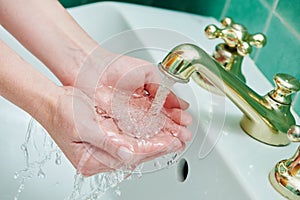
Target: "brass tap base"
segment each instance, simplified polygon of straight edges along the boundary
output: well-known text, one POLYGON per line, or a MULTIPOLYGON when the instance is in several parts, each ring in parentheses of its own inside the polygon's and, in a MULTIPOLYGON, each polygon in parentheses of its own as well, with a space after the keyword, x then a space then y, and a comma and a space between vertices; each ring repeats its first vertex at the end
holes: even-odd
POLYGON ((253 120, 244 115, 240 123, 241 128, 250 136, 255 139, 263 143, 274 146, 284 146, 289 145, 290 141, 287 136, 287 134, 272 130, 272 128, 270 127, 260 119, 261 120, 253 120))
POLYGON ((269 176, 269 181, 275 190, 281 194, 283 196, 288 199, 293 200, 298 200, 300 199, 300 195, 299 190, 294 190, 294 188, 293 186, 289 186, 288 184, 290 180, 289 179, 293 176, 289 176, 291 175, 287 173, 288 177, 287 177, 280 173, 278 171, 276 168, 279 167, 279 164, 286 161, 287 160, 285 160, 280 162, 270 171, 269 176))

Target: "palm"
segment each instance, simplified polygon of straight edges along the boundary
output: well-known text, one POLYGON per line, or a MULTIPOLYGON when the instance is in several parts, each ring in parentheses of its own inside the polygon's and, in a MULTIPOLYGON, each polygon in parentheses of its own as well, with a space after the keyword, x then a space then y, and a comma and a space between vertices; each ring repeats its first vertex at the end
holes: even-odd
MULTIPOLYGON (((57 103, 56 109, 56 113, 53 118, 51 127, 55 127, 55 129, 49 129, 48 131, 75 167, 84 175, 91 175, 99 172, 110 171, 125 165, 135 166, 140 163, 178 150, 184 148, 185 142, 191 140, 191 133, 184 127, 191 122, 191 117, 181 109, 187 109, 188 104, 178 98, 173 94, 169 95, 164 105, 165 109, 164 112, 159 114, 164 123, 153 137, 142 141, 129 136, 133 134, 122 128, 119 123, 119 119, 116 115, 116 109, 124 110, 130 107, 138 110, 142 115, 147 106, 151 105, 151 100, 155 95, 160 79, 153 65, 145 61, 125 56, 119 56, 106 51, 105 56, 102 52, 95 51, 86 61, 78 75, 73 87, 69 88, 65 87, 66 94, 62 96, 57 103), (131 100, 122 105, 115 96, 122 93, 131 100), (148 94, 147 97, 139 98, 132 98, 132 94, 142 94, 146 90, 148 94)), ((124 117, 129 116, 125 111, 124 117)))
MULTIPOLYGON (((164 128, 156 135, 143 143, 138 140, 128 136, 128 135, 120 130, 109 107, 111 100, 111 96, 112 92, 111 88, 105 87, 99 88, 98 92, 102 94, 100 103, 95 105, 91 99, 79 90, 74 88, 66 87, 65 95, 61 96, 57 102, 55 114, 50 124, 44 126, 74 166, 84 175, 90 175, 101 172, 114 170, 126 164, 134 166, 140 163, 168 153, 176 151, 183 148, 185 140, 179 136, 188 134, 186 128, 177 124, 165 115, 166 122, 164 128), (175 137, 171 134, 175 132, 178 133, 179 137, 175 137)), ((135 100, 136 106, 140 105, 137 100, 135 100)))

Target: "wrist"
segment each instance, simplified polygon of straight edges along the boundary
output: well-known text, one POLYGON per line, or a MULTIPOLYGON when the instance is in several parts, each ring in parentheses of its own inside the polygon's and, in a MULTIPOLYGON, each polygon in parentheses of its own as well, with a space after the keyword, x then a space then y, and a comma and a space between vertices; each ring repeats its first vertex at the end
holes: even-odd
POLYGON ((33 54, 49 68, 64 85, 72 85, 78 71, 84 60, 92 50, 97 46, 97 42, 86 33, 62 6, 58 1, 49 0, 45 1, 34 0, 28 1, 18 1, 12 0, 10 1, 0 1, 0 14, 0 24, 7 30, 29 50, 33 54))
POLYGON ((72 73, 72 77, 70 77, 72 80, 70 84, 67 85, 73 86, 80 89, 86 94, 91 97, 93 94, 96 88, 99 87, 99 82, 103 77, 109 65, 111 65, 118 56, 119 55, 102 48, 99 45, 91 51, 90 52, 83 60, 80 65, 77 69, 76 72, 72 73))
POLYGON ((58 99, 63 95, 65 94, 65 90, 61 87, 54 84, 51 84, 51 86, 48 86, 46 92, 44 92, 38 95, 38 96, 35 100, 30 107, 28 111, 36 120, 46 128, 47 124, 51 123, 52 119, 55 114, 57 106, 58 99))
POLYGON ((65 52, 65 56, 58 62, 58 65, 51 63, 47 65, 58 78, 64 86, 74 86, 77 78, 79 74, 86 62, 86 61, 97 47, 98 47, 98 44, 91 41, 90 41, 85 44, 76 43, 75 41, 71 41, 66 45, 67 47, 65 52))

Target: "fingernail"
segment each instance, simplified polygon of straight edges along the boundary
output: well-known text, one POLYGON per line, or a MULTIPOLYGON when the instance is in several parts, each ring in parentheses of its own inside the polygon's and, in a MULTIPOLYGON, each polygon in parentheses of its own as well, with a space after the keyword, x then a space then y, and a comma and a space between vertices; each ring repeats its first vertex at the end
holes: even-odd
POLYGON ((133 152, 131 151, 127 148, 123 146, 121 146, 118 150, 118 152, 117 153, 120 158, 125 161, 129 161, 131 160, 133 156, 133 152))

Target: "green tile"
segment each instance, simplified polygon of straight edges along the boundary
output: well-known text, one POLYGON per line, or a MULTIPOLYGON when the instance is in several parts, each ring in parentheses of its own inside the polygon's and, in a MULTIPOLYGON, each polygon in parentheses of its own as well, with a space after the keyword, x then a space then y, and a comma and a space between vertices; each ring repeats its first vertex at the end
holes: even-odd
MULTIPOLYGON (((153 6, 163 8, 176 10, 181 11, 198 14, 201 15, 211 16, 216 18, 219 19, 223 10, 226 0, 214 0, 210 1, 204 0, 192 0, 188 1, 176 0, 163 0, 165 1, 157 0, 118 0, 118 2, 125 2, 146 5, 153 6)), ((59 0, 65 8, 66 7, 71 7, 81 5, 83 4, 96 2, 102 0, 59 0)))
MULTIPOLYGON (((104 0, 59 0, 62 5, 66 8, 77 6, 89 3, 99 2, 104 0)), ((111 0, 109 1, 124 2, 137 4, 148 5, 152 5, 155 0, 141 0, 143 1, 137 0, 111 0)))
POLYGON ((183 11, 191 13, 195 13, 201 15, 214 16, 212 17, 219 18, 221 14, 225 4, 226 0, 214 0, 210 1, 202 0, 192 0, 188 1, 176 0, 163 0, 165 1, 158 0, 154 0, 153 4, 151 5, 158 7, 183 11))
POLYGON ((276 12, 288 23, 298 32, 299 35, 300 31, 300 4, 299 0, 280 0, 277 6, 276 12))
POLYGON ((256 63, 261 70, 271 82, 274 74, 279 72, 291 74, 300 80, 300 56, 299 52, 300 46, 300 40, 294 35, 287 31, 285 25, 274 15, 270 24, 269 30, 267 32, 268 43, 260 52, 256 61, 256 63))
POLYGON ((226 3, 226 0, 213 0, 209 1, 205 0, 192 0, 193 3, 189 5, 188 6, 186 11, 187 11, 202 15, 211 16, 217 19, 220 19, 221 15, 226 3))
POLYGON ((276 1, 277 0, 261 0, 268 4, 269 7, 272 7, 273 5, 276 1))
POLYGON ((236 0, 231 0, 226 15, 233 18, 235 21, 244 25, 245 25, 250 33, 262 32, 263 30, 269 14, 269 11, 260 1, 256 0, 242 0, 244 1, 236 0))
POLYGON ((163 0, 165 1, 154 0, 152 6, 164 8, 169 9, 177 10, 182 11, 186 11, 186 9, 189 5, 190 4, 194 3, 194 1, 189 1, 173 0, 163 0))
POLYGON ((66 8, 77 6, 88 3, 96 2, 98 0, 59 0, 60 3, 66 8))

